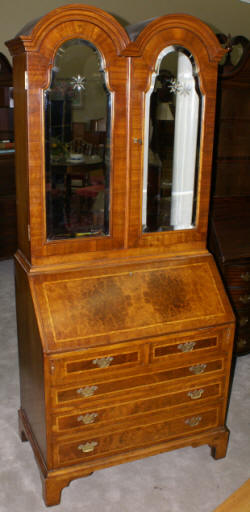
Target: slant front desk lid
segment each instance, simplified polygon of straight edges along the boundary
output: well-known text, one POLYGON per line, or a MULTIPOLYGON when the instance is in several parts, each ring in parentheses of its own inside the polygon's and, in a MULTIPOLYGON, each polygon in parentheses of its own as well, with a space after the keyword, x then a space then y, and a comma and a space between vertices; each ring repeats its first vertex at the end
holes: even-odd
POLYGON ((233 320, 231 309, 225 295, 218 273, 211 257, 200 257, 196 258, 182 258, 178 261, 163 261, 156 263, 121 265, 99 269, 88 269, 74 272, 37 275, 30 278, 31 289, 45 351, 54 352, 64 348, 70 350, 81 347, 85 348, 160 335, 197 328, 222 324, 233 320))

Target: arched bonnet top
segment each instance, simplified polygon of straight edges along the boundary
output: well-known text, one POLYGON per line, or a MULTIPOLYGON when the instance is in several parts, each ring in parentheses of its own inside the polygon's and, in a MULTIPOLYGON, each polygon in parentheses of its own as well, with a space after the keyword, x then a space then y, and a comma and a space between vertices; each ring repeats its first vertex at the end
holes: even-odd
POLYGON ((140 56, 144 48, 155 33, 178 28, 183 31, 192 32, 195 36, 206 48, 208 55, 208 60, 212 62, 219 62, 225 51, 220 45, 213 31, 204 23, 200 20, 190 15, 184 14, 172 14, 149 19, 133 25, 127 26, 126 31, 114 17, 102 9, 82 4, 71 4, 54 9, 46 15, 27 24, 21 29, 13 40, 5 42, 13 56, 23 52, 33 52, 39 50, 51 31, 57 30, 60 25, 65 27, 64 36, 64 40, 71 38, 70 30, 67 35, 66 26, 68 22, 73 22, 76 30, 79 29, 79 38, 80 36, 80 26, 81 22, 93 23, 103 29, 112 41, 116 49, 117 55, 126 56, 140 56))
POLYGON ((63 42, 71 38, 71 34, 67 27, 69 23, 73 24, 75 31, 75 38, 78 30, 80 38, 81 27, 81 23, 86 22, 96 27, 97 26, 105 32, 112 41, 119 55, 122 51, 130 42, 129 38, 125 30, 115 18, 104 10, 94 7, 82 4, 72 4, 60 7, 53 10, 41 18, 34 20, 25 25, 18 33, 14 39, 6 42, 6 44, 13 56, 23 52, 30 52, 39 51, 45 41, 51 32, 57 31, 60 26, 63 42), (61 30, 64 25, 65 30, 61 30))

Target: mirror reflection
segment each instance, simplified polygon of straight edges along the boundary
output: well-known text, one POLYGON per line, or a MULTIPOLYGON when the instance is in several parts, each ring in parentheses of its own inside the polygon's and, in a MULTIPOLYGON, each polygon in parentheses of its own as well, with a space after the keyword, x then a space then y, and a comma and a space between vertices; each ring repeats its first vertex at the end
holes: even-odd
POLYGON ((163 50, 158 58, 155 72, 152 77, 151 87, 146 96, 146 113, 144 161, 143 196, 142 226, 143 232, 150 232, 189 229, 195 227, 196 209, 196 191, 198 178, 201 112, 202 101, 194 59, 188 51, 181 47, 172 46, 163 50))
POLYGON ((50 86, 44 93, 45 123, 45 158, 46 180, 46 206, 47 240, 77 237, 102 236, 109 234, 109 190, 110 168, 110 125, 111 95, 107 88, 106 83, 103 63, 99 51, 89 42, 79 39, 74 39, 66 42, 58 50, 55 57, 50 86))

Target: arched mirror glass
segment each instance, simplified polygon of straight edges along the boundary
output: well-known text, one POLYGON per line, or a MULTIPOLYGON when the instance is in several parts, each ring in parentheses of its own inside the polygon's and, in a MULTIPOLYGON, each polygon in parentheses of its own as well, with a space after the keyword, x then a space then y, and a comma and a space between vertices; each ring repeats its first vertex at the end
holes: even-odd
POLYGON ((110 170, 110 117, 112 96, 107 87, 103 61, 100 53, 92 44, 81 39, 73 39, 64 43, 58 50, 55 57, 53 66, 50 86, 44 93, 45 123, 45 156, 47 240, 83 237, 103 236, 109 234, 109 192, 110 170))
POLYGON ((198 178, 202 100, 196 68, 193 57, 186 49, 176 46, 171 46, 163 50, 159 55, 156 66, 156 70, 152 77, 151 87, 146 95, 144 162, 142 213, 142 232, 154 232, 194 228, 196 221, 196 194, 198 178))

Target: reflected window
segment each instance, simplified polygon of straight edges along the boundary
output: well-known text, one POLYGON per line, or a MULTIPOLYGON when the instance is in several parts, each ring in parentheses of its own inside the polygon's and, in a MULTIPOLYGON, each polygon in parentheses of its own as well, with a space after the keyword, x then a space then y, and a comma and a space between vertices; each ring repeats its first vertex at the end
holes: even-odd
POLYGON ((164 231, 194 228, 196 220, 196 194, 198 177, 201 115, 202 99, 194 59, 188 51, 181 47, 172 46, 163 50, 158 58, 150 89, 146 95, 146 112, 143 193, 142 230, 146 232, 164 231))
POLYGON ((50 86, 44 93, 45 123, 45 159, 47 240, 83 237, 104 236, 109 234, 109 194, 110 172, 110 118, 112 97, 107 88, 103 61, 99 52, 92 44, 81 39, 72 39, 63 44, 58 50, 55 57, 53 66, 50 86))

